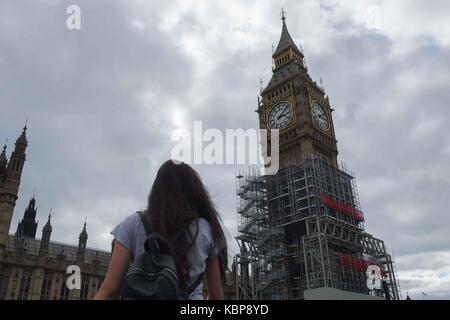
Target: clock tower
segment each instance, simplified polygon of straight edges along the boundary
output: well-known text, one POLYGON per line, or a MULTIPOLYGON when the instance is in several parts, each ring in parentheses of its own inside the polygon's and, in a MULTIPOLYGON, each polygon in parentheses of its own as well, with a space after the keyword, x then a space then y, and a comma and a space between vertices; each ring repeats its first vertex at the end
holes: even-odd
MULTIPOLYGON (((383 241, 366 232, 364 223, 365 219, 361 209, 355 179, 352 173, 336 162, 338 154, 330 102, 322 87, 312 80, 305 65, 303 52, 295 44, 288 31, 283 9, 281 38, 273 54, 272 76, 266 87, 262 90, 257 109, 261 129, 279 130, 279 170, 274 174, 260 174, 251 170, 236 175, 238 204, 238 235, 236 239, 241 250, 235 257, 237 275, 237 299, 400 299, 394 262, 383 241), (378 284, 368 281, 367 274, 373 269, 377 269, 378 284)), ((272 157, 269 139, 268 152, 272 157)))
POLYGON ((258 107, 260 129, 279 129, 280 155, 280 168, 285 167, 289 162, 302 159, 306 155, 316 154, 332 165, 337 167, 337 143, 333 126, 332 111, 329 100, 322 87, 312 80, 305 65, 304 56, 301 50, 296 46, 289 33, 284 12, 282 10, 282 33, 277 48, 273 53, 272 76, 268 84, 261 92, 261 101, 258 107))

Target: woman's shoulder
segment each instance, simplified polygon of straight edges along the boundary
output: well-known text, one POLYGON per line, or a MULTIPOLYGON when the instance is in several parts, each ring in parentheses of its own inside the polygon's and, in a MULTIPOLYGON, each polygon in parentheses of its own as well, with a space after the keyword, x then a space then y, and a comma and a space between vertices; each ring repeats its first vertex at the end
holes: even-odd
POLYGON ((208 228, 210 228, 210 223, 205 219, 201 217, 196 219, 198 222, 199 227, 208 228))
POLYGON ((136 228, 141 222, 140 223, 140 218, 139 211, 135 211, 127 216, 118 224, 116 228, 118 228, 125 229, 130 231, 136 229, 136 228))
POLYGON ((209 222, 205 219, 200 217, 193 220, 191 224, 191 228, 194 227, 194 226, 198 228, 198 234, 204 236, 210 237, 211 233, 211 226, 209 222))
POLYGON ((128 215, 123 221, 123 223, 132 225, 136 225, 140 220, 140 216, 139 212, 141 211, 136 211, 131 214, 128 215))
POLYGON ((130 251, 132 255, 135 255, 136 243, 140 239, 139 228, 139 223, 140 218, 138 212, 134 212, 122 220, 111 232, 115 239, 115 240, 119 242, 124 246, 130 251))

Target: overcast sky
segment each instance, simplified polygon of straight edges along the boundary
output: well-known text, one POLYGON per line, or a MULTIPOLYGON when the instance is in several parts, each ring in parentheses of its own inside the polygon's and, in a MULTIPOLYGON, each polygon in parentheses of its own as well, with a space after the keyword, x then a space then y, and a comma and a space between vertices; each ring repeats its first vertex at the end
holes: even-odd
MULTIPOLYGON (((53 240, 76 244, 87 215, 88 246, 110 250, 112 228, 130 213, 146 206, 146 198, 158 166, 169 157, 174 143, 169 139, 174 129, 192 127, 193 120, 203 120, 203 128, 257 128, 256 100, 259 92, 259 79, 270 80, 272 43, 277 44, 281 31, 280 8, 286 8, 288 27, 292 37, 303 48, 310 74, 317 82, 321 77, 332 106, 340 159, 355 173, 367 231, 384 240, 395 256, 403 297, 409 292, 411 298, 441 298, 450 299, 450 218, 448 201, 450 194, 450 137, 448 133, 449 109, 450 32, 448 17, 450 1, 338 1, 253 1, 249 0, 197 1, 136 1, 28 0, 30 1, 0 1, 0 140, 9 137, 9 153, 27 118, 29 122, 27 160, 11 230, 14 232, 35 187, 38 209, 38 237, 52 207, 53 240), (81 30, 67 30, 66 9, 72 3, 81 7, 81 30)), ((216 202, 228 231, 230 248, 234 251, 236 230, 235 166, 201 166, 196 166, 216 202)))

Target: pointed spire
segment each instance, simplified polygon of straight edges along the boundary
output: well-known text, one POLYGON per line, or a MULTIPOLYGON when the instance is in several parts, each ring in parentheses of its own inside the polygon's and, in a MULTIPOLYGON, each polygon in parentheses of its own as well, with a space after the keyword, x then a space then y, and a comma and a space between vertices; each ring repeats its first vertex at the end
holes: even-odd
POLYGON ((7 151, 7 142, 6 142, 3 148, 3 150, 1 154, 0 155, 0 170, 5 167, 6 167, 8 159, 7 161, 6 149, 7 151))
POLYGON ((48 220, 42 230, 42 236, 40 244, 39 254, 40 256, 45 255, 47 254, 50 242, 51 234, 52 233, 51 218, 52 209, 50 209, 50 212, 48 216, 48 220))
POLYGON ((38 222, 36 220, 37 209, 36 206, 36 202, 35 197, 31 198, 27 207, 24 212, 23 219, 19 222, 16 233, 22 236, 29 238, 35 238, 37 229, 38 222))
POLYGON ((34 193, 33 195, 29 202, 28 208, 33 208, 34 210, 36 202, 36 201, 34 193))
POLYGON ((86 231, 86 221, 85 221, 83 229, 81 233, 80 233, 78 246, 77 255, 77 261, 83 261, 85 257, 86 246, 87 246, 88 235, 86 231))
POLYGON ((24 215, 24 219, 35 219, 37 211, 36 204, 36 200, 34 196, 30 199, 28 206, 25 211, 24 215))
POLYGON ((284 50, 290 47, 291 47, 297 51, 297 52, 301 53, 300 51, 295 44, 295 43, 289 33, 286 23, 286 13, 284 9, 282 8, 281 14, 282 24, 282 31, 280 39, 277 47, 274 53, 273 54, 274 57, 280 53, 284 50))
POLYGON ((85 220, 84 225, 82 232, 80 234, 79 239, 87 239, 88 237, 88 235, 86 229, 86 222, 85 220))
POLYGON ((0 158, 3 157, 7 158, 6 157, 7 143, 7 139, 5 143, 6 144, 4 144, 2 153, 1 154, 0 158))
POLYGON ((43 231, 50 231, 51 233, 52 229, 51 220, 51 215, 52 209, 50 209, 50 212, 48 216, 48 220, 43 229, 43 231))
POLYGON ((25 144, 26 146, 27 142, 26 134, 27 130, 27 125, 25 125, 22 132, 20 137, 17 139, 16 144, 25 144))

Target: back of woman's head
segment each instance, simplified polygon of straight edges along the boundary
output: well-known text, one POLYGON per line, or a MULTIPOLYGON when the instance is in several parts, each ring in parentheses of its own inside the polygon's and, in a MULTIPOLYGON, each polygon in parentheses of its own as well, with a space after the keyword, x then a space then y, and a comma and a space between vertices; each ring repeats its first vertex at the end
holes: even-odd
MULTIPOLYGON (((168 160, 159 168, 149 196, 147 212, 151 223, 156 232, 161 233, 168 243, 172 254, 176 260, 182 286, 186 287, 187 271, 190 268, 186 253, 193 246, 196 236, 196 234, 191 237, 185 232, 192 221, 198 218, 202 218, 209 222, 214 243, 219 244, 226 244, 225 237, 220 222, 219 215, 212 202, 209 194, 195 170, 185 163, 168 160)), ((227 262, 226 259, 226 245, 220 256, 221 263, 222 275, 224 277, 227 262)))

